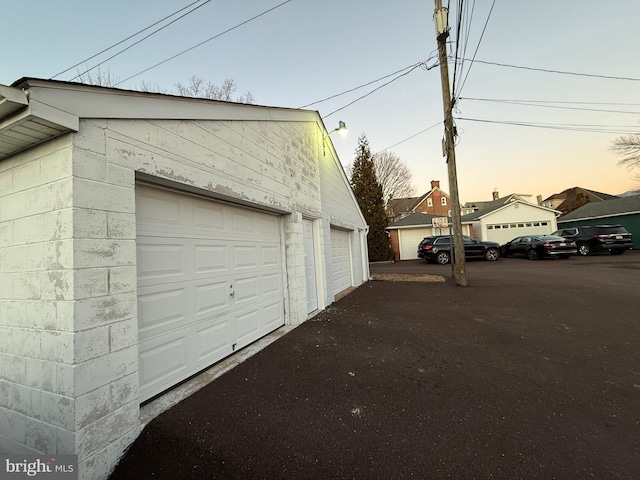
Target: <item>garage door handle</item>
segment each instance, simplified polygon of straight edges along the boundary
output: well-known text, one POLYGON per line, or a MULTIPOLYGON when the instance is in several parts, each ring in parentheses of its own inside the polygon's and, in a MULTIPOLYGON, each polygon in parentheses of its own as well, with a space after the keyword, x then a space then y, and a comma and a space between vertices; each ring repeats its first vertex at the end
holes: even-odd
POLYGON ((235 297, 235 292, 233 291, 231 292, 230 293, 230 297, 233 298, 235 297))

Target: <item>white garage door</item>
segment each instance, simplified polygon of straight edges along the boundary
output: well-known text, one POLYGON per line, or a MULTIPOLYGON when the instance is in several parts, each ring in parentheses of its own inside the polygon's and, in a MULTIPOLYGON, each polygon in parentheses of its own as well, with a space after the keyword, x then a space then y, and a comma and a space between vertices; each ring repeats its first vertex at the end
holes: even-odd
POLYGON ((352 286, 350 247, 350 232, 332 228, 330 229, 331 245, 331 263, 333 294, 335 295, 352 286))
POLYGON ((277 216, 229 205, 190 195, 138 185, 136 191, 139 352, 140 400, 146 400, 218 361, 284 324, 283 282, 279 220, 277 216))
POLYGON ((487 229, 487 240, 504 244, 516 237, 527 235, 549 235, 552 231, 549 222, 526 222, 526 223, 495 225, 491 225, 491 229, 487 229))
POLYGON ((423 239, 425 237, 433 235, 433 228, 412 228, 410 229, 398 229, 400 252, 400 260, 405 260, 416 259, 418 258, 417 254, 418 246, 423 239))

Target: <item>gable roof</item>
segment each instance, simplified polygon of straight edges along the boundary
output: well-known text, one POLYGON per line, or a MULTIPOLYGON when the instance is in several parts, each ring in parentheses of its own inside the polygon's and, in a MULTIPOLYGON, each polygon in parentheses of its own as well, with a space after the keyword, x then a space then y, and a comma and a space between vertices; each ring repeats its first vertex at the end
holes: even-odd
POLYGON ((468 222, 477 221, 490 214, 501 209, 506 208, 513 204, 521 204, 556 213, 561 213, 556 210, 531 203, 520 199, 519 195, 514 194, 501 198, 491 202, 486 202, 486 205, 481 209, 465 215, 461 217, 462 222, 468 222), (508 199, 513 197, 514 201, 507 201, 508 199))
POLYGON ((0 85, 0 160, 21 151, 66 133, 79 131, 79 118, 182 120, 243 120, 266 121, 300 121, 315 122, 326 132, 322 119, 317 111, 255 105, 128 90, 61 81, 32 78, 22 78, 10 86, 0 85))
POLYGON ((405 212, 410 212, 417 205, 418 201, 421 197, 411 197, 407 198, 390 199, 387 203, 387 207, 390 212, 395 215, 405 212))
POLYGON ((392 229, 405 227, 422 226, 431 226, 433 218, 438 218, 442 216, 434 215, 422 212, 415 212, 389 225, 386 229, 392 229))
POLYGON ((640 195, 632 195, 634 196, 620 197, 600 202, 591 202, 569 213, 558 218, 558 222, 580 220, 588 220, 611 216, 634 214, 640 214, 640 195))
POLYGON ((542 201, 547 201, 555 199, 567 199, 568 196, 575 192, 582 191, 597 199, 602 200, 607 200, 611 199, 618 198, 617 196, 604 193, 576 186, 574 187, 568 188, 559 193, 555 193, 542 201))

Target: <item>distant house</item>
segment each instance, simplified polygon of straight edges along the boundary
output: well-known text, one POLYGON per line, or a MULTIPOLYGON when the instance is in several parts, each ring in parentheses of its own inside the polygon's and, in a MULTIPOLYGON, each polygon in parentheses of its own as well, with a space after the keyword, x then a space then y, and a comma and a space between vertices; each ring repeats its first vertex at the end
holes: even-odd
POLYGON ((562 214, 566 214, 588 203, 595 202, 600 202, 617 198, 617 196, 578 187, 572 187, 542 200, 541 205, 545 207, 560 211, 562 214))
POLYGON ((640 195, 634 195, 597 202, 591 202, 557 219, 558 226, 563 228, 588 225, 619 224, 623 226, 632 234, 634 243, 634 249, 640 249, 640 195))
MULTIPOLYGON (((443 218, 439 215, 434 215, 421 212, 416 212, 408 215, 393 223, 386 228, 390 236, 392 248, 394 255, 394 260, 409 260, 417 258, 417 246, 424 237, 435 235, 446 235, 450 233, 448 226, 443 228, 433 226, 433 218, 443 218)), ((470 225, 462 225, 462 231, 464 235, 474 236, 470 225)), ((451 222, 448 216, 447 224, 451 222)))
MULTIPOLYGON (((502 244, 518 236, 524 235, 547 234, 551 233, 557 229, 556 216, 559 212, 553 209, 535 204, 525 200, 531 195, 512 194, 487 202, 467 203, 463 208, 475 210, 462 216, 462 223, 470 225, 470 230, 478 240, 494 241, 502 244)), ((494 197, 498 195, 494 192, 494 197)))
POLYGON ((436 216, 445 217, 451 215, 451 201, 449 195, 440 189, 440 182, 436 180, 431 180, 431 190, 423 195, 418 197, 391 199, 388 201, 387 212, 390 222, 394 222, 413 213, 421 212, 436 216))

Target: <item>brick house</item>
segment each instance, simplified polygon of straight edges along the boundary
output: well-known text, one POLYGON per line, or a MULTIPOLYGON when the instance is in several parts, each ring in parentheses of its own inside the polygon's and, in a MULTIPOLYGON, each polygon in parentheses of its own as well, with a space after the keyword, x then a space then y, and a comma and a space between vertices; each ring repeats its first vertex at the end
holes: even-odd
POLYGON ((316 111, 257 106, 130 91, 63 82, 25 78, 0 89, 0 367, 0 452, 22 454, 78 454, 81 479, 104 479, 142 428, 139 405, 284 325, 295 326, 332 303, 338 294, 369 280, 366 241, 367 227, 321 118, 316 111))
POLYGON ((433 216, 442 217, 446 217, 451 215, 451 201, 449 195, 440 189, 440 182, 436 180, 431 180, 431 190, 420 197, 416 197, 393 199, 389 199, 387 207, 387 211, 390 222, 390 224, 412 213, 425 213, 433 216))

